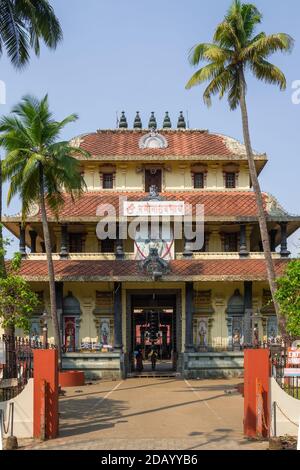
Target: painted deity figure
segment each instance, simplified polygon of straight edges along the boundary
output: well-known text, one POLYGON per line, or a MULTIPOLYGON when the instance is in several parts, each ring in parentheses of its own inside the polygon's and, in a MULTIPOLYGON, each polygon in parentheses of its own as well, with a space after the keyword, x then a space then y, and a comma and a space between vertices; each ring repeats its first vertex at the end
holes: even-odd
POLYGON ((199 337, 199 347, 202 348, 206 347, 206 332, 207 334, 206 328, 206 324, 205 326, 204 322, 201 322, 199 326, 199 333, 198 331, 199 337))

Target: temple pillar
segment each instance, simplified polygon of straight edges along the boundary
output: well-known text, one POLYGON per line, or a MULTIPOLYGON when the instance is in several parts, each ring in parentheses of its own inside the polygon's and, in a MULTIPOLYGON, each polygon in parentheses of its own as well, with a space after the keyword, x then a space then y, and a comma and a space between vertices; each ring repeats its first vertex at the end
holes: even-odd
POLYGON ((222 250, 221 235, 220 237, 219 227, 211 227, 210 231, 209 240, 209 252, 221 252, 222 250))
POLYGON ((239 251, 239 255, 242 257, 247 257, 249 254, 247 247, 246 236, 246 226, 245 224, 241 224, 240 227, 240 236, 239 251))
POLYGON ((36 243, 37 235, 38 235, 36 231, 32 230, 29 231, 29 232, 31 243, 31 248, 30 246, 31 252, 32 253, 36 253, 36 243))
POLYGON ((123 240, 120 236, 120 225, 118 225, 117 231, 117 238, 115 244, 115 255, 117 260, 121 260, 124 259, 125 256, 123 246, 123 240))
POLYGON ((186 322, 185 329, 185 352, 192 352, 194 351, 193 340, 193 299, 194 295, 193 282, 187 282, 186 285, 186 293, 185 310, 185 324, 186 322))
POLYGON ((186 238, 184 238, 184 248, 183 257, 186 258, 192 258, 193 256, 193 252, 191 248, 191 241, 186 238))
POLYGON ((290 253, 288 250, 287 245, 287 222, 282 222, 280 223, 281 233, 281 245, 280 256, 284 258, 289 257, 290 253))
POLYGON ((252 324, 253 302, 253 294, 252 289, 253 285, 252 281, 245 281, 244 284, 244 304, 245 308, 244 313, 244 345, 252 345, 252 324))
POLYGON ((25 226, 22 224, 20 224, 19 227, 20 227, 19 244, 19 253, 20 253, 22 257, 26 256, 26 252, 25 235, 25 226))
POLYGON ((63 337, 63 290, 64 286, 63 282, 55 282, 55 286, 56 304, 57 313, 58 321, 60 332, 61 337, 62 345, 64 344, 63 337))
POLYGON ((61 227, 61 239, 60 256, 63 257, 67 257, 68 255, 68 228, 67 224, 62 224, 61 227))
POLYGON ((119 351, 123 350, 122 349, 122 284, 119 282, 115 282, 114 285, 114 350, 119 351))

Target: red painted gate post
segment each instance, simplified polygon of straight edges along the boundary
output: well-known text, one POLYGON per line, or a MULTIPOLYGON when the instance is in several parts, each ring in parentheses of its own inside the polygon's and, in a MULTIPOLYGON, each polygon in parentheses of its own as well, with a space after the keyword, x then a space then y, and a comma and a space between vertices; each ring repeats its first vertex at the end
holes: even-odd
POLYGON ((244 434, 248 437, 254 438, 263 437, 268 437, 269 429, 269 390, 270 370, 269 349, 246 349, 244 352, 244 434))
POLYGON ((44 439, 42 438, 50 439, 58 436, 58 359, 57 350, 53 349, 43 350, 36 349, 34 352, 34 431, 34 437, 44 439))

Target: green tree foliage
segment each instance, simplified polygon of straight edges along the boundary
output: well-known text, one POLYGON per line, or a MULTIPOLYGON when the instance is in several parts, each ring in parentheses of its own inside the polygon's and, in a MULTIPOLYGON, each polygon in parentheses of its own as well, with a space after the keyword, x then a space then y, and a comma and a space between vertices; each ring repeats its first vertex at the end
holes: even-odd
POLYGON ((48 48, 55 49, 58 43, 62 38, 62 31, 58 20, 54 12, 52 7, 47 0, 0 0, 0 57, 5 49, 13 65, 18 69, 24 67, 29 61, 31 48, 38 57, 40 50, 40 41, 42 40, 48 48))
POLYGON ((38 297, 31 289, 28 283, 20 276, 16 274, 8 274, 7 278, 0 278, 0 315, 1 325, 5 328, 21 328, 27 333, 30 329, 30 316, 39 305, 39 301, 38 297))
POLYGON ((281 310, 281 313, 285 316, 286 322, 286 330, 291 336, 300 337, 300 260, 296 259, 289 263, 285 272, 284 276, 277 280, 278 288, 276 294, 276 298, 281 310))

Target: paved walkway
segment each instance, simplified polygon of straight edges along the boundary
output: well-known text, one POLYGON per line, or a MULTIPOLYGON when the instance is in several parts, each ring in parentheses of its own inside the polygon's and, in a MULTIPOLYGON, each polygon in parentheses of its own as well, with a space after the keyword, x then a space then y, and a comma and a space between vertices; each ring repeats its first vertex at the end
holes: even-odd
POLYGON ((243 438, 242 431, 243 409, 243 398, 234 390, 234 386, 240 380, 196 380, 186 381, 173 378, 133 378, 125 381, 101 382, 76 389, 67 389, 64 397, 60 399, 60 438, 42 443, 32 443, 27 447, 33 449, 84 449, 125 450, 129 449, 158 450, 245 449, 266 449, 268 444, 251 442, 243 438))

